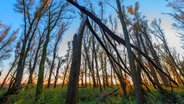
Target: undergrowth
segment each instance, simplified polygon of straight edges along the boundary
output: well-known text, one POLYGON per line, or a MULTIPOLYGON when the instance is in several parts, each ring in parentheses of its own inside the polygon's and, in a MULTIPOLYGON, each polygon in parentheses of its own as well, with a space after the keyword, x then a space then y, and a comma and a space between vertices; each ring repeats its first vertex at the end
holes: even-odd
MULTIPOLYGON (((131 95, 127 97, 122 97, 120 91, 115 92, 113 95, 108 96, 103 100, 101 100, 99 99, 102 94, 106 94, 109 92, 113 91, 115 88, 108 88, 101 93, 100 92, 98 88, 97 89, 89 88, 79 88, 79 92, 78 94, 79 98, 78 100, 78 104, 136 104, 136 99, 133 93, 132 95, 131 95)), ((152 95, 151 93, 148 93, 147 100, 148 104, 150 104, 150 102, 154 104, 184 104, 184 89, 175 88, 174 91, 175 92, 169 91, 166 92, 170 95, 169 96, 164 95, 153 89, 152 91, 152 95)), ((65 103, 66 95, 66 87, 62 88, 63 87, 59 87, 55 88, 45 88, 44 93, 45 104, 63 104, 65 103)), ((34 102, 35 90, 35 88, 28 89, 24 89, 24 87, 20 92, 19 94, 15 95, 11 95, 8 100, 7 104, 36 104, 36 102, 34 102)), ((1 97, 5 91, 1 90, 0 91, 0 97, 1 97)))

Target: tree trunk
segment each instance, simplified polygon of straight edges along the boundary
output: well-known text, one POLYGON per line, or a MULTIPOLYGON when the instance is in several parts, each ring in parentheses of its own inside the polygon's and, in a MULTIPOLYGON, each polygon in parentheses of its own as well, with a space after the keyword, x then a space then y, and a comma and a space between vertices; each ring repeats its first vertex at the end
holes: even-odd
POLYGON ((84 85, 83 76, 84 78, 84 73, 85 72, 81 71, 81 84, 82 88, 84 85))
POLYGON ((59 57, 58 61, 59 60, 56 71, 56 74, 54 84, 54 88, 56 88, 58 78, 59 74, 59 70, 61 66, 62 62, 62 61, 59 57))
POLYGON ((106 86, 109 87, 108 78, 107 68, 107 64, 106 55, 104 53, 104 72, 105 76, 106 86))
POLYGON ((68 64, 65 69, 64 74, 62 85, 63 88, 64 86, 66 77, 69 66, 69 64, 68 64))
POLYGON ((111 87, 115 86, 114 85, 113 78, 114 80, 113 75, 113 71, 111 67, 111 76, 110 74, 111 82, 111 87))
POLYGON ((99 83, 100 91, 101 93, 102 91, 102 87, 100 78, 98 64, 97 56, 96 52, 98 52, 94 50, 96 50, 95 47, 94 36, 93 39, 93 53, 91 54, 94 54, 95 61, 96 69, 97 78, 99 83))
MULTIPOLYGON (((86 62, 86 58, 84 57, 85 58, 84 61, 85 61, 85 65, 84 68, 85 68, 85 72, 84 72, 85 73, 85 86, 87 87, 88 84, 87 84, 87 62, 86 62)), ((84 56, 84 55, 83 55, 84 56)))
POLYGON ((54 68, 56 56, 57 48, 59 43, 61 39, 62 33, 59 33, 61 34, 57 34, 59 35, 56 40, 56 43, 54 44, 53 57, 53 58, 50 70, 48 81, 47 87, 49 88, 51 84, 51 79, 54 68))
MULTIPOLYGON (((154 68, 150 62, 148 62, 149 68, 150 66, 151 74, 153 77, 155 83, 160 86, 160 84, 157 76, 154 68)), ((146 47, 143 40, 142 36, 140 36, 140 41, 142 45, 143 49, 146 55, 147 54, 148 56, 148 53, 146 49, 146 47)))
MULTIPOLYGON (((152 55, 157 66, 163 71, 163 69, 160 62, 159 58, 155 50, 151 41, 147 35, 148 34, 144 34, 145 37, 147 41, 152 55)), ((159 70, 157 71, 162 80, 162 83, 166 86, 170 85, 169 84, 168 82, 169 82, 165 74, 164 74, 159 70)))
POLYGON ((81 60, 81 56, 82 40, 85 28, 86 20, 87 20, 87 16, 85 15, 83 15, 81 24, 79 29, 79 33, 74 35, 73 42, 72 58, 72 62, 70 71, 70 75, 68 85, 67 91, 66 104, 77 104, 78 102, 78 96, 79 76, 80 68, 81 60))
POLYGON ((53 58, 51 66, 49 73, 48 83, 47 84, 47 88, 49 88, 51 84, 51 78, 53 73, 55 61, 56 55, 56 50, 54 48, 53 57, 53 58))
POLYGON ((104 66, 103 53, 104 52, 101 52, 99 58, 100 56, 100 61, 101 65, 102 75, 103 86, 104 90, 106 88, 105 79, 104 66))
POLYGON ((0 89, 2 89, 5 84, 8 77, 11 72, 17 63, 17 62, 19 55, 17 55, 14 60, 13 64, 12 64, 10 69, 9 70, 2 83, 0 89))
POLYGON ((39 68, 38 77, 36 89, 35 98, 36 101, 40 101, 40 103, 44 103, 44 94, 43 90, 44 90, 43 86, 44 78, 44 72, 45 64, 47 53, 47 49, 50 37, 50 30, 49 28, 47 35, 46 34, 46 38, 43 48, 43 50, 40 63, 39 68))
MULTIPOLYGON (((90 63, 90 56, 89 56, 90 53, 89 53, 89 48, 87 48, 86 43, 84 43, 84 50, 85 50, 85 54, 86 54, 86 61, 87 61, 88 67, 92 77, 92 81, 93 81, 93 88, 95 88, 96 87, 96 80, 95 80, 94 68, 92 68, 94 66, 90 63)), ((85 41, 84 41, 85 42, 85 41)))
POLYGON ((33 78, 33 74, 37 63, 40 47, 41 49, 42 41, 42 37, 43 39, 42 35, 39 39, 39 42, 36 52, 34 59, 34 62, 32 68, 31 68, 28 80, 28 83, 26 84, 33 84, 33 83, 32 80, 33 82, 32 76, 33 78))
POLYGON ((124 35, 125 40, 125 44, 128 54, 129 63, 131 72, 131 75, 134 87, 134 90, 136 98, 138 104, 143 104, 145 103, 145 99, 144 95, 142 91, 143 90, 140 83, 141 81, 138 77, 138 75, 136 71, 135 62, 132 50, 131 49, 130 41, 127 28, 126 27, 126 26, 122 12, 122 10, 121 5, 119 0, 116 0, 118 11, 119 11, 118 14, 120 18, 120 20, 122 27, 124 35))

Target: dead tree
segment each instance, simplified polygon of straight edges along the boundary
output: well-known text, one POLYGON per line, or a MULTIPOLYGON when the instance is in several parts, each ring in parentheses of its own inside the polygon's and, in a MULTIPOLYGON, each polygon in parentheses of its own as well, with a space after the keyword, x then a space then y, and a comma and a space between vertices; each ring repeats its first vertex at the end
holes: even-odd
POLYGON ((59 69, 60 69, 62 65, 65 61, 66 60, 62 59, 62 57, 57 57, 58 61, 59 61, 56 69, 56 72, 54 84, 54 88, 56 88, 57 82, 59 75, 59 69))
POLYGON ((75 34, 73 38, 73 43, 72 58, 72 62, 70 72, 69 80, 67 90, 66 104, 77 104, 78 100, 78 96, 79 76, 80 71, 81 57, 82 40, 82 38, 84 33, 85 27, 85 26, 87 18, 87 17, 88 16, 84 15, 83 14, 81 23, 78 34, 75 34))
POLYGON ((54 70, 55 66, 54 68, 55 64, 55 61, 57 53, 58 47, 59 44, 62 38, 63 34, 67 29, 67 24, 63 23, 61 26, 61 27, 55 39, 56 39, 54 45, 53 54, 52 61, 50 69, 48 81, 47 86, 49 88, 51 84, 51 80, 52 74, 54 70))
POLYGON ((66 76, 67 78, 67 73, 70 65, 71 63, 71 44, 72 43, 68 42, 68 48, 67 52, 65 56, 66 63, 66 67, 64 67, 64 71, 63 75, 64 73, 63 78, 62 85, 60 86, 64 87, 66 76))

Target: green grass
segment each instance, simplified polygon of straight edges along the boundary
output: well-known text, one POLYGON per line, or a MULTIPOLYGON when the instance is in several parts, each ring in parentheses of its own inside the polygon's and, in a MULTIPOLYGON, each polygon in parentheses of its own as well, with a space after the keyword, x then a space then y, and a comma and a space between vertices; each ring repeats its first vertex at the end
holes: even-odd
MULTIPOLYGON (((121 96, 120 93, 120 91, 116 92, 116 94, 111 96, 109 96, 104 100, 106 101, 101 101, 100 102, 99 97, 101 94, 98 88, 97 89, 89 88, 79 88, 79 94, 78 92, 79 98, 79 104, 136 104, 136 100, 134 95, 133 94, 130 96, 126 98, 121 96)), ((178 103, 173 103, 168 96, 165 96, 161 94, 157 91, 153 89, 152 90, 153 96, 152 94, 148 94, 149 99, 151 100, 148 100, 152 102, 155 104, 167 104, 171 103, 172 104, 184 104, 184 100, 183 102, 184 96, 184 89, 182 89, 176 88, 178 89, 174 89, 174 92, 168 92, 170 95, 170 97, 174 97, 177 102, 178 103)), ((45 104, 63 104, 65 103, 66 95, 66 87, 62 88, 60 87, 56 87, 58 88, 51 88, 47 89, 47 87, 44 91, 44 94, 45 104)), ((27 89, 29 90, 22 89, 19 94, 10 96, 8 104, 36 104, 34 101, 35 92, 35 88, 31 88, 33 89, 27 89)), ((110 92, 114 90, 116 88, 106 88, 108 89, 104 90, 103 91, 104 94, 110 92)), ((5 91, 0 90, 0 97, 2 96, 5 91)))

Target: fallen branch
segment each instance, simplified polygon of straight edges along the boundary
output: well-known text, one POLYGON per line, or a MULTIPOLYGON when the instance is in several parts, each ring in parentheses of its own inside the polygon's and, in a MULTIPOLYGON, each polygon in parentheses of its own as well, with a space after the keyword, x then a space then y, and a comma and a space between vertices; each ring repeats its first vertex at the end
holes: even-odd
POLYGON ((112 91, 112 92, 100 94, 97 99, 102 102, 106 102, 105 101, 107 97, 112 95, 120 89, 118 88, 112 91))

